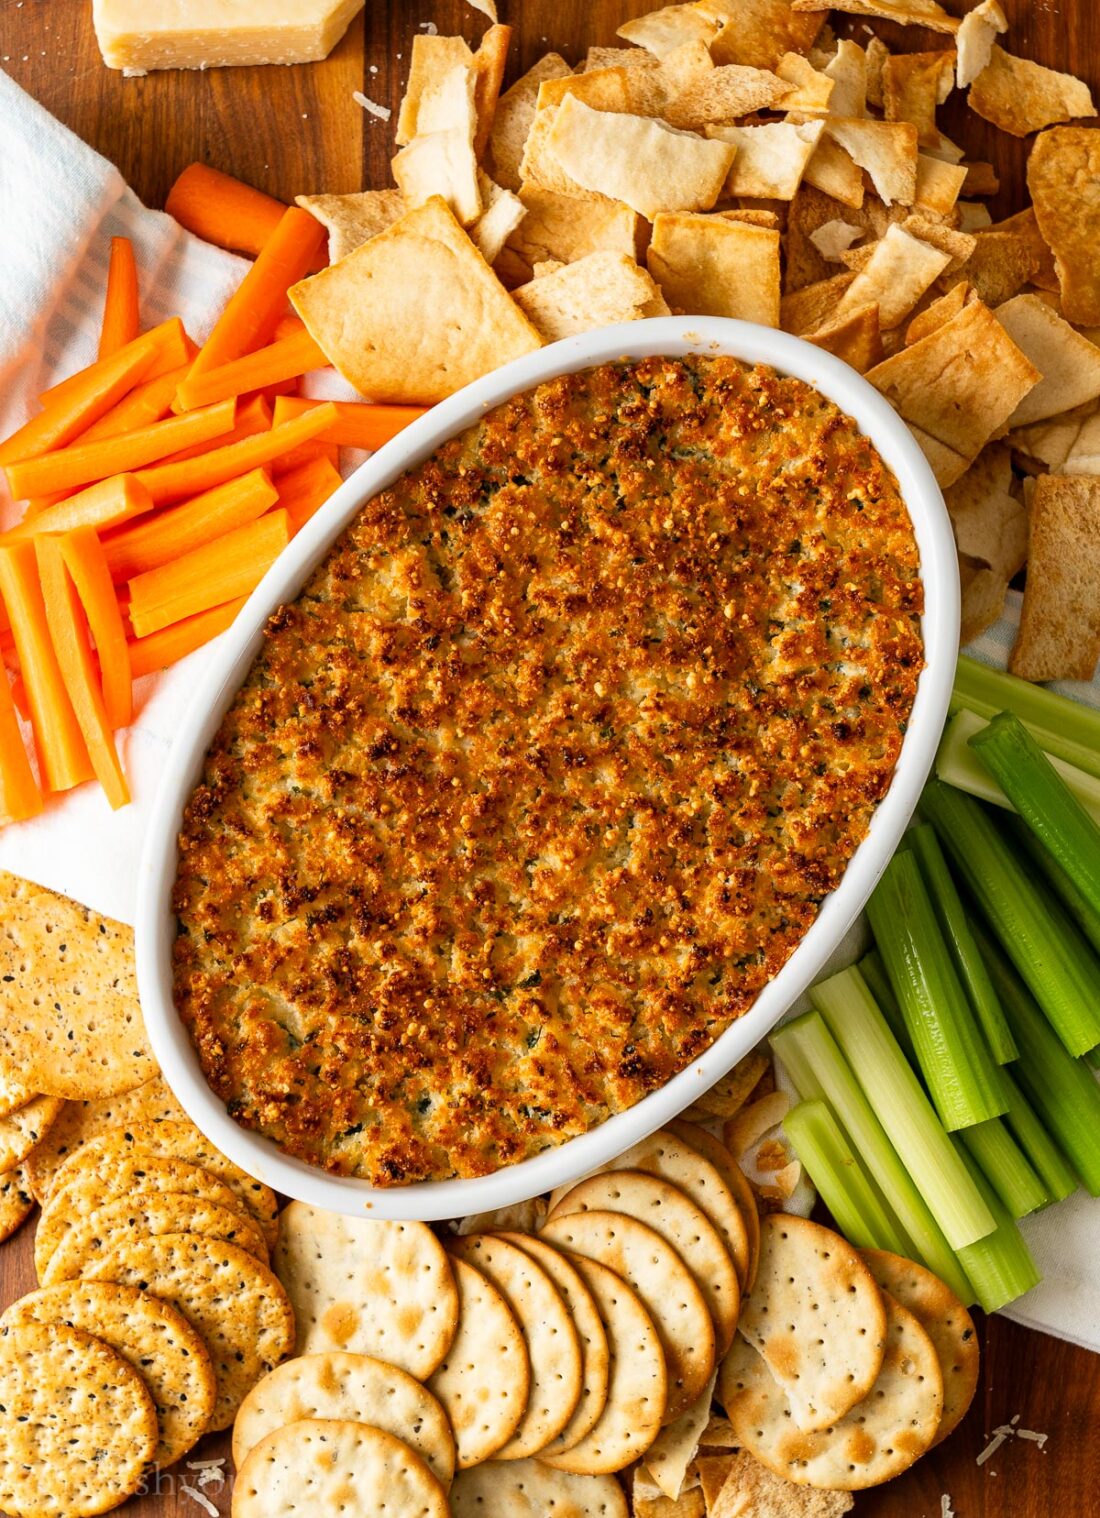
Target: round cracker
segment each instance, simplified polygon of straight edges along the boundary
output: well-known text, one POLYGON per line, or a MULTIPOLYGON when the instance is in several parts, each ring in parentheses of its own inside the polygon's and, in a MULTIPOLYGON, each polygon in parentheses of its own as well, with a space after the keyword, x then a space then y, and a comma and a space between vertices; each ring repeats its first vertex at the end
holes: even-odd
POLYGON ((502 1233, 502 1237, 526 1252, 542 1267, 560 1294, 576 1330, 582 1356, 582 1376, 581 1395, 573 1415, 563 1430, 544 1450, 543 1454, 553 1454, 571 1448, 587 1435, 599 1419, 607 1400, 610 1361, 607 1337, 595 1301, 579 1273, 563 1254, 547 1243, 523 1233, 502 1233))
POLYGON ((35 1265, 39 1281, 43 1281, 52 1255, 76 1220, 92 1213, 112 1201, 138 1191, 183 1194, 240 1211, 239 1201, 225 1184, 199 1166, 184 1161, 154 1160, 127 1152, 95 1167, 81 1167, 63 1187, 55 1188, 37 1223, 35 1239, 35 1265))
POLYGON ((298 1354, 340 1350, 371 1355, 399 1366, 418 1379, 426 1380, 443 1360, 454 1337, 458 1318, 458 1295, 446 1251, 425 1223, 360 1219, 329 1213, 295 1200, 284 1210, 273 1264, 292 1301, 298 1321, 298 1354))
POLYGON ((756 1281, 742 1308, 739 1333, 760 1353, 789 1400, 796 1427, 809 1433, 832 1425, 869 1392, 881 1369, 886 1345, 886 1312, 877 1284, 856 1250, 836 1233, 808 1219, 779 1213, 766 1217, 761 1224, 761 1250, 756 1281))
POLYGON ((726 1354, 736 1329, 741 1300, 735 1265, 721 1235, 706 1215, 682 1190, 658 1175, 627 1169, 595 1174, 573 1187, 556 1205, 550 1218, 586 1211, 608 1211, 634 1217, 659 1233, 684 1261, 703 1294, 715 1328, 716 1356, 726 1354))
POLYGON ((549 1276, 530 1255, 496 1234, 474 1234, 448 1241, 450 1255, 476 1267, 501 1292, 519 1324, 527 1348, 530 1373, 527 1408, 510 1440, 495 1454, 498 1460, 523 1459, 534 1455, 551 1443, 565 1428, 579 1403, 582 1384, 582 1359, 578 1335, 563 1300, 549 1276))
POLYGON ((755 1195, 749 1182, 733 1154, 722 1141, 700 1125, 681 1119, 674 1119, 667 1126, 667 1130, 689 1146, 715 1168, 733 1196, 745 1229, 747 1250, 743 1274, 736 1252, 734 1256, 743 1295, 750 1289, 755 1279, 760 1247, 760 1215, 755 1195))
POLYGON ((966 1415, 977 1389, 980 1357, 979 1342, 972 1316, 957 1295, 937 1276, 922 1265, 887 1251, 862 1250, 861 1255, 881 1289, 916 1317, 931 1339, 936 1351, 944 1381, 944 1405, 939 1429, 933 1443, 938 1444, 954 1430, 966 1415))
POLYGON ((269 1255, 257 1221, 236 1206, 228 1206, 181 1194, 140 1191, 129 1197, 120 1197, 84 1217, 76 1218, 51 1254, 40 1279, 43 1286, 81 1278, 102 1251, 126 1238, 186 1232, 236 1244, 266 1264, 269 1255))
POLYGON ((0 1508, 14 1518, 38 1518, 45 1513, 64 1514, 68 1518, 90 1518, 117 1505, 137 1489, 158 1442, 158 1424, 152 1400, 139 1373, 110 1347, 85 1332, 56 1325, 27 1324, 0 1331, 0 1508))
POLYGON ((24 1169, 16 1168, 0 1174, 0 1243, 10 1238, 27 1219, 35 1204, 26 1184, 24 1169))
POLYGON ((943 1400, 943 1383, 934 1345, 915 1317, 883 1293, 887 1322, 887 1347, 880 1372, 868 1396, 828 1428, 805 1433, 794 1422, 790 1400, 757 1351, 740 1336, 720 1372, 719 1396, 743 1448, 776 1473, 798 1484, 833 1490, 860 1490, 892 1479, 913 1464, 931 1445, 939 1426, 943 1400))
POLYGON ((66 1101, 60 1114, 27 1161, 27 1176, 32 1195, 42 1204, 47 1200, 56 1174, 65 1162, 79 1149, 105 1132, 124 1124, 184 1117, 184 1112, 160 1074, 120 1096, 78 1101, 66 1101))
POLYGON ((152 1459, 159 1468, 168 1467, 188 1452, 206 1430, 215 1405, 216 1377, 204 1341, 173 1306, 137 1288, 107 1283, 73 1281, 34 1291, 9 1307, 0 1321, 5 1327, 29 1323, 66 1325, 96 1336, 127 1360, 141 1376, 152 1397, 157 1416, 158 1442, 152 1459))
POLYGON ((442 1406, 428 1390, 400 1368, 368 1356, 338 1352, 296 1357, 275 1368, 250 1391, 238 1412, 233 1429, 232 1458, 239 1471, 253 1448, 268 1434, 288 1424, 309 1419, 366 1422, 403 1439, 423 1459, 443 1486, 450 1487, 454 1475, 455 1441, 442 1406))
POLYGON ((273 1246, 278 1233, 277 1201, 271 1189, 242 1170, 213 1146, 190 1120, 145 1121, 115 1128, 88 1143, 58 1171, 54 1185, 58 1190, 68 1183, 69 1175, 79 1169, 100 1168, 127 1154, 141 1154, 151 1159, 180 1160, 199 1166, 223 1182, 260 1224, 269 1247, 273 1246))
POLYGON ((29 1103, 38 1093, 14 1070, 0 1068, 0 1116, 6 1116, 29 1103))
POLYGON ((0 1172, 9 1170, 24 1162, 46 1135, 49 1129, 60 1113, 64 1104, 60 1098, 38 1095, 22 1106, 0 1118, 0 1172))
POLYGON ((478 1269, 457 1258, 452 1262, 458 1295, 458 1327, 445 1358, 426 1383, 448 1416, 456 1440, 456 1466, 461 1470, 488 1460, 507 1443, 521 1422, 527 1405, 530 1371, 524 1336, 504 1297, 478 1269))
POLYGON ((547 1221, 540 1236, 555 1245, 608 1266, 633 1288, 655 1324, 667 1364, 668 1384, 664 1421, 672 1422, 695 1401, 707 1383, 716 1364, 715 1335, 710 1313, 700 1288, 677 1252, 652 1228, 625 1214, 606 1211, 567 1214, 547 1221))
POLYGON ((562 1453, 544 1452, 539 1461, 558 1469, 589 1476, 607 1475, 623 1469, 646 1453, 659 1434, 664 1418, 668 1387, 666 1363, 657 1329, 637 1294, 618 1274, 594 1260, 572 1254, 570 1260, 595 1300, 609 1345, 609 1380, 607 1398, 600 1418, 585 1438, 562 1453))
POLYGON ((119 1241, 107 1248, 88 1270, 87 1279, 136 1286, 174 1305, 198 1333, 209 1351, 217 1380, 217 1396, 209 1427, 216 1431, 230 1426, 243 1399, 262 1376, 294 1351, 294 1314, 281 1284, 270 1269, 238 1246, 199 1236, 166 1234, 162 1236, 119 1241))
POLYGON ((460 1474, 450 1495, 452 1518, 495 1518, 498 1514, 512 1518, 545 1518, 552 1514, 567 1514, 569 1518, 629 1518, 629 1509, 622 1486, 613 1476, 585 1476, 550 1468, 536 1460, 490 1462, 460 1474))
POLYGON ((252 1451, 236 1479, 232 1502, 232 1518, 299 1518, 302 1513, 338 1513, 347 1518, 432 1518, 451 1518, 446 1493, 422 1459, 401 1440, 381 1429, 353 1420, 331 1421, 306 1419, 270 1432, 252 1451))

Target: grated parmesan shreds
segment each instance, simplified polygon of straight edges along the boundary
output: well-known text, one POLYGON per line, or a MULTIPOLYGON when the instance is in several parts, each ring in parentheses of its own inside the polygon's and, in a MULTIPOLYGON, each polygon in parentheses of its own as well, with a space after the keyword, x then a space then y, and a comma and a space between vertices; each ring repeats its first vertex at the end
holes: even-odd
POLYGON ((957 1518, 951 1503, 951 1497, 947 1494, 941 1495, 941 1518, 957 1518))
POLYGON ((389 121, 392 115, 392 110, 368 98, 363 92, 357 90, 352 93, 353 101, 375 118, 385 121, 389 121))
POLYGON ((1015 1431, 1019 1438, 1032 1442, 1037 1443, 1042 1450, 1049 1437, 1048 1433, 1042 1432, 1038 1432, 1030 1429, 1020 1428, 1015 1431))
POLYGON ((201 1491, 185 1482, 180 1482, 180 1491, 190 1497, 209 1514, 211 1518, 219 1518, 218 1509, 210 1499, 201 1491))
POLYGON ((226 1457, 218 1457, 209 1459, 190 1461, 185 1462, 187 1469, 195 1471, 200 1471, 212 1469, 221 1469, 227 1464, 226 1457))
POLYGON ((1008 1434, 996 1432, 985 1448, 976 1458, 976 1463, 979 1467, 985 1464, 1001 1447, 1006 1441, 1008 1434))
POLYGON ((432 21, 419 22, 419 29, 424 31, 427 35, 432 36, 438 35, 438 26, 432 21))
POLYGON ((209 1486, 221 1487, 226 1479, 226 1475, 223 1469, 208 1467, 198 1474, 198 1485, 202 1490, 209 1486))

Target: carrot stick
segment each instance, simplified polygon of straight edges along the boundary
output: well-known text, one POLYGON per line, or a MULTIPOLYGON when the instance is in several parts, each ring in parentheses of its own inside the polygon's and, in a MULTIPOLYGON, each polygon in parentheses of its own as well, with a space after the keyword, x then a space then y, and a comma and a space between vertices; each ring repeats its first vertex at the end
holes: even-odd
POLYGON ((4 670, 0 667, 0 825, 27 819, 42 812, 43 800, 25 748, 17 717, 14 695, 4 670))
POLYGON ((44 786, 48 791, 64 791, 94 776, 88 750, 64 682, 47 623, 33 542, 28 541, 0 547, 0 589, 10 618, 26 692, 44 786))
POLYGON ((276 325, 272 334, 272 340, 278 340, 306 330, 304 322, 293 311, 289 311, 281 317, 276 325))
POLYGON ((98 355, 101 359, 116 352, 139 335, 139 298, 137 274, 132 244, 127 237, 112 237, 102 324, 98 355))
POLYGON ((230 432, 171 454, 160 462, 167 465, 187 460, 270 430, 272 423, 272 408, 264 397, 254 397, 238 406, 234 425, 230 432))
MULTIPOLYGON (((88 625, 68 571, 62 541, 52 537, 42 537, 35 544, 42 599, 52 644, 67 692, 96 775, 113 810, 129 803, 130 795, 114 744, 110 720, 94 667, 88 641, 88 625)), ((128 677, 128 652, 123 638, 123 652, 128 677)))
POLYGON ((325 228, 305 211, 292 206, 286 210, 252 266, 227 304, 192 366, 191 379, 270 342, 275 326, 286 312, 288 289, 306 274, 325 237, 325 228))
POLYGON ((289 541, 289 520, 285 510, 272 510, 264 516, 219 537, 165 565, 130 579, 130 618, 135 634, 141 638, 181 619, 251 592, 289 541))
POLYGON ((187 362, 152 379, 144 380, 117 404, 81 433, 79 439, 81 444, 123 434, 164 419, 171 414, 172 403, 179 385, 188 373, 193 352, 187 362))
POLYGON ((138 472, 138 478, 149 490, 155 504, 185 499, 251 470, 271 464, 312 439, 334 421, 335 413, 330 403, 285 425, 215 450, 199 457, 177 463, 165 463, 138 472))
POLYGON ((103 540, 103 550, 110 578, 116 583, 130 580, 143 573, 159 567, 260 516, 275 503, 282 504, 282 488, 277 490, 265 470, 257 469, 216 487, 179 506, 156 514, 148 520, 110 535, 103 540))
POLYGON ((335 468, 339 468, 340 456, 338 447, 333 444, 328 444, 318 441, 311 441, 297 447, 275 462, 273 472, 277 480, 284 474, 299 467, 303 464, 319 458, 325 458, 335 468))
POLYGON ((147 490, 130 473, 111 477, 38 512, 34 517, 17 525, 5 538, 21 538, 46 532, 57 533, 70 531, 83 526, 99 529, 107 529, 152 510, 153 504, 147 490))
POLYGON ((162 670, 204 645, 229 627, 248 598, 243 596, 171 624, 145 637, 131 640, 129 644, 130 661, 134 679, 162 670))
POLYGON ((183 447, 223 435, 231 430, 234 424, 236 402, 231 400, 182 416, 170 418, 134 432, 83 445, 79 444, 9 466, 6 471, 9 488, 17 499, 75 487, 119 473, 129 473, 162 459, 183 447))
POLYGON ((99 377, 120 354, 136 346, 142 350, 148 342, 156 348, 156 355, 144 378, 150 379, 185 362, 193 346, 178 317, 173 317, 135 339, 133 344, 106 359, 100 359, 38 395, 40 404, 47 408, 86 385, 100 383, 99 377))
POLYGON ((327 458, 322 456, 305 463, 279 477, 277 486, 279 506, 288 512, 292 534, 296 534, 343 482, 339 472, 327 458))
POLYGON ((229 250, 256 257, 276 228, 286 208, 283 203, 205 164, 193 163, 179 175, 168 194, 165 208, 184 228, 207 241, 229 250))
POLYGON ((187 411, 302 375, 311 370, 328 366, 327 357, 307 331, 288 336, 214 368, 209 368, 196 376, 193 372, 180 386, 177 398, 180 409, 187 411))
POLYGON ((21 676, 17 673, 13 673, 10 690, 12 700, 20 717, 29 724, 31 720, 31 715, 25 686, 21 676))
POLYGON ((111 730, 128 725, 132 719, 132 679, 129 664, 126 634, 104 552, 94 528, 83 527, 60 537, 60 547, 66 568, 74 584, 91 631, 99 661, 103 700, 111 730))
MULTIPOLYGON (((426 412, 427 407, 375 404, 359 402, 334 402, 337 414, 336 423, 320 436, 319 441, 374 451, 426 412)), ((318 401, 295 397, 278 397, 275 403, 275 426, 304 414, 318 405, 318 401)))

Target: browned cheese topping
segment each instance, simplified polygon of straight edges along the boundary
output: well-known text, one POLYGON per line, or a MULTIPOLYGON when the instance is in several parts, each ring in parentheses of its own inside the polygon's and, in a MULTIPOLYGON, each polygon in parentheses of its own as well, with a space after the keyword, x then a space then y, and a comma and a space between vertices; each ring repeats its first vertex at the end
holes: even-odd
POLYGON ((209 1080, 236 1120, 312 1163, 382 1185, 487 1173, 562 1142, 635 1103, 703 1052, 783 966, 837 883, 891 781, 922 666, 918 553, 896 481, 856 425, 806 384, 718 356, 615 363, 550 381, 500 407, 366 504, 295 601, 271 616, 260 655, 223 720, 185 814, 177 885, 176 998, 209 1080))

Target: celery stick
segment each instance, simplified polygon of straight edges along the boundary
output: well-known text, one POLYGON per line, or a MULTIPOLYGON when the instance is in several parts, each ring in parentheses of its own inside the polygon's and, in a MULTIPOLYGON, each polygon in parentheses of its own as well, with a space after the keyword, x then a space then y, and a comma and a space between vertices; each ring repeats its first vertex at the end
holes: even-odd
POLYGON ((958 659, 954 690, 954 702, 988 719, 1001 711, 1012 711, 1029 728, 1044 750, 1100 778, 1100 712, 1042 687, 993 669, 967 656, 958 659))
POLYGON ((970 1305, 975 1299, 956 1257, 928 1205, 909 1174, 820 1013, 812 1010, 784 1025, 771 1036, 771 1044, 802 1098, 826 1100, 897 1218, 903 1234, 912 1244, 901 1252, 924 1263, 970 1305))
POLYGON ((1051 1199, 1040 1178, 1016 1142, 1008 1126, 999 1118, 963 1130, 958 1134, 971 1157, 977 1164, 1013 1218, 1018 1219, 1045 1206, 1051 1199))
POLYGON ((912 1066, 917 1064, 916 1055, 906 1023, 896 999, 880 954, 877 949, 872 947, 858 963, 858 967, 864 978, 873 998, 882 1012, 887 1023, 912 1066))
POLYGON ((972 798, 936 780, 926 787, 921 802, 922 813, 933 823, 940 841, 1070 1054, 1078 1056, 1100 1043, 1100 965, 1073 925, 1050 905, 986 812, 972 798))
POLYGON ((843 1235, 859 1248, 885 1249, 904 1256, 913 1248, 863 1166, 826 1103, 822 1099, 802 1102, 789 1112, 783 1123, 784 1131, 843 1235))
POLYGON ((858 971, 850 968, 811 989, 811 1001, 820 1011, 907 1171, 923 1196, 953 1250, 982 1237, 995 1227, 992 1215, 975 1188, 918 1081, 870 995, 858 971))
POLYGON ((1018 1058, 1018 1051, 967 921, 965 910, 933 828, 925 823, 908 831, 907 838, 920 867, 939 924, 959 977, 991 1053, 998 1064, 1003 1065, 1018 1058))
POLYGON ((1095 912, 1100 912, 1100 828, 1069 788, 1019 720, 1012 713, 1001 713, 969 741, 971 748, 1005 792, 1013 806, 1095 912))
POLYGON ((1063 1200, 1077 1189, 1077 1178, 1073 1169, 1027 1100, 1010 1072, 1002 1068, 1002 1080, 1009 1106, 1005 1121, 1042 1181, 1052 1202, 1063 1200))
MULTIPOLYGON (((1002 809, 1012 810, 1012 804, 1004 790, 979 760, 970 745, 973 739, 985 731, 990 722, 965 709, 954 714, 945 729, 935 760, 935 769, 938 779, 1002 809)), ((1100 822, 1100 779, 1052 755, 1053 766, 1090 816, 1100 822)))
POLYGON ((980 1305, 987 1312, 993 1312, 1008 1305, 1038 1284, 1041 1277, 1021 1232, 976 1164, 968 1157, 962 1144, 955 1140, 959 1157, 996 1221, 995 1230, 980 1240, 959 1250, 959 1259, 963 1263, 980 1305))
POLYGON ((1093 907, 1054 857, 1020 816, 1013 814, 1004 816, 1003 824, 1007 829, 1007 835, 1022 855, 1026 854, 1049 883, 1069 915, 1096 952, 1100 954, 1100 912, 1093 907))
POLYGON ((908 850, 895 854, 866 906, 872 931, 911 1038, 926 1086, 944 1126, 950 1130, 969 1127, 1000 1115, 1007 1107, 997 1079, 997 1069, 983 1040, 945 944, 915 854, 908 850))

